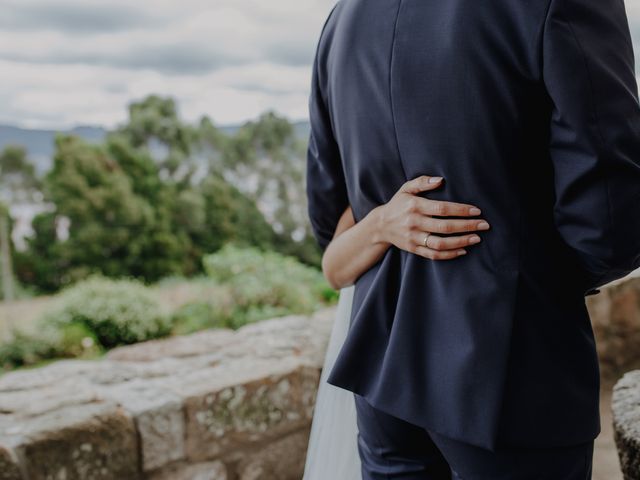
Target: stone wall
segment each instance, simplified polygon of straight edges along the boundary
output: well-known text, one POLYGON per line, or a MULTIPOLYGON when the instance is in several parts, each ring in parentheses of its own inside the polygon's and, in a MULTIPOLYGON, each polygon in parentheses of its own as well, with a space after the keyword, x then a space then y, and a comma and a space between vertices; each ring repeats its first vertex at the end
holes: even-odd
MULTIPOLYGON (((140 479, 163 480, 297 480, 301 478, 318 380, 336 308, 329 308, 310 316, 290 316, 263 321, 234 330, 211 330, 114 349, 101 361, 65 360, 31 370, 15 371, 0 377, 0 480, 115 480, 140 479)), ((599 294, 587 297, 604 378, 617 378, 621 372, 640 366, 640 278, 629 278, 603 288, 599 294)), ((616 389, 614 405, 617 446, 629 479, 640 479, 640 373, 627 374, 616 389)))
POLYGON ((310 317, 288 316, 248 325, 238 330, 209 330, 185 336, 148 342, 112 350, 105 359, 98 361, 64 360, 37 369, 12 372, 0 377, 0 480, 116 480, 139 479, 164 480, 206 480, 301 479, 310 425, 320 372, 336 308, 329 308, 310 317))
POLYGON ((636 275, 611 284, 601 290, 600 294, 589 297, 588 304, 597 341, 603 387, 608 389, 613 382, 612 403, 611 409, 615 442, 622 472, 625 480, 640 480, 640 278, 636 275))
POLYGON ((640 480, 640 369, 625 373, 615 384, 612 397, 612 407, 614 430, 614 437, 619 456, 621 466, 625 480, 640 480))

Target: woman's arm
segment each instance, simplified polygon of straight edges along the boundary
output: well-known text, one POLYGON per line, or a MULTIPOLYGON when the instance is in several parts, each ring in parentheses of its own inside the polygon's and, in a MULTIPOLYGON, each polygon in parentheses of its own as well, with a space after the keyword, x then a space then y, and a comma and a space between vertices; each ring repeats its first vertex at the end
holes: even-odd
POLYGON ((325 277, 334 289, 339 289, 353 284, 357 278, 379 261, 389 247, 393 245, 405 250, 433 260, 444 260, 456 258, 466 253, 465 247, 480 242, 480 237, 475 234, 445 236, 437 236, 432 233, 454 233, 489 229, 488 223, 482 219, 465 220, 459 219, 431 218, 434 216, 478 216, 481 210, 472 205, 433 200, 418 196, 419 192, 438 188, 442 178, 423 175, 406 182, 388 203, 375 207, 360 221, 356 223, 350 205, 342 213, 332 238, 324 252, 322 260, 322 269, 325 277), (423 243, 426 234, 430 235, 426 247, 423 243))
POLYGON ((381 239, 380 232, 380 207, 375 208, 359 222, 355 222, 350 205, 343 213, 340 218, 333 238, 328 245, 322 257, 322 269, 325 277, 332 287, 337 290, 353 284, 358 277, 372 266, 383 256, 385 252, 392 244, 381 239))

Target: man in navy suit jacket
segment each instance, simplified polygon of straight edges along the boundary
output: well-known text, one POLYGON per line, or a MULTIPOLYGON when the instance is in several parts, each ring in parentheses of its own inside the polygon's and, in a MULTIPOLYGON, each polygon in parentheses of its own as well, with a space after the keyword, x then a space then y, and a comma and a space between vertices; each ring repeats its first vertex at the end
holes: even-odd
POLYGON ((623 0, 340 0, 332 9, 322 29, 315 57, 309 102, 311 129, 307 159, 307 194, 309 218, 322 251, 331 240, 340 215, 350 204, 356 223, 375 207, 387 202, 404 182, 421 175, 444 176, 443 187, 428 192, 428 198, 478 205, 491 227, 479 245, 455 261, 436 261, 393 247, 356 281, 349 334, 327 381, 358 394, 382 411, 452 439, 494 451, 502 445, 525 447, 569 446, 592 440, 600 433, 598 360, 584 296, 640 267, 640 113, 631 38, 623 0))

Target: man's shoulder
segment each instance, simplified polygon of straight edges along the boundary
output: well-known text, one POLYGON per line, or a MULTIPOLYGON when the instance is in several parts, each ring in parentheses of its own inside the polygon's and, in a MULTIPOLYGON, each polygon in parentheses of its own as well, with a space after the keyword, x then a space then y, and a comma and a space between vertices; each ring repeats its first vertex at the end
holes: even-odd
POLYGON ((321 28, 318 43, 319 48, 322 48, 327 39, 328 40, 332 33, 335 22, 336 22, 343 4, 343 0, 338 0, 331 8, 328 13, 325 19, 321 28))

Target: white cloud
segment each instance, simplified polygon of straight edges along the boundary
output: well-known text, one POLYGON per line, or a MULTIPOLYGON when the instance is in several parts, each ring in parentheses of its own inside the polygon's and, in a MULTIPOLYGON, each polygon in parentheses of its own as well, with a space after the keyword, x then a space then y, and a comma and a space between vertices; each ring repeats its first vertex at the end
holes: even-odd
POLYGON ((107 125, 112 126, 126 118, 126 106, 131 99, 139 99, 150 93, 175 96, 178 100, 181 112, 186 119, 194 121, 205 113, 218 123, 237 123, 255 117, 268 108, 272 108, 293 118, 304 118, 307 113, 307 101, 310 72, 309 66, 286 66, 263 62, 222 69, 199 75, 167 75, 151 70, 130 70, 103 66, 32 64, 0 61, 0 70, 4 72, 3 84, 12 86, 12 93, 4 98, 3 108, 0 112, 0 124, 19 124, 32 127, 55 127, 72 126, 78 123, 107 125))
POLYGON ((115 125, 125 119, 127 103, 153 93, 176 97, 183 116, 193 121, 206 113, 218 124, 236 123, 252 118, 270 108, 295 119, 306 117, 311 60, 320 29, 335 0, 187 0, 134 2, 117 0, 8 0, 3 3, 3 16, 0 20, 0 69, 3 73, 0 122, 35 127, 63 128, 81 124, 115 125))

